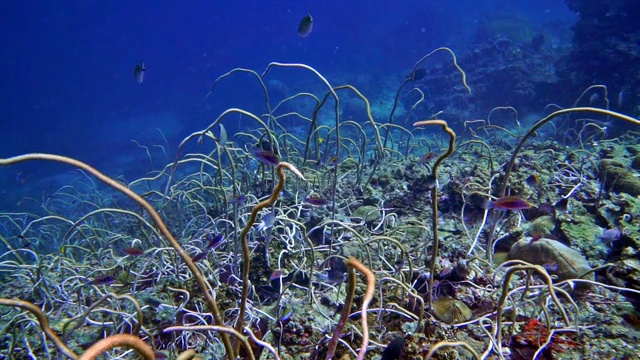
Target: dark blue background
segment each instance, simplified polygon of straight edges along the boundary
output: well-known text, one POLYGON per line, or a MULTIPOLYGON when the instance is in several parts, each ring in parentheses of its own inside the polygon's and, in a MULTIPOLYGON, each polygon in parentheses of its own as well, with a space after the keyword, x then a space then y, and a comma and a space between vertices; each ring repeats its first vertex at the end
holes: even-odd
MULTIPOLYGON (((0 156, 5 157, 27 152, 51 152, 75 157, 100 167, 115 177, 125 171, 117 163, 145 155, 130 139, 147 140, 146 145, 162 143, 155 128, 161 129, 169 141, 168 151, 174 154, 179 141, 190 132, 199 130, 229 106, 255 106, 252 102, 262 101, 256 83, 240 79, 227 81, 215 97, 204 100, 214 78, 233 68, 243 67, 262 72, 270 61, 302 62, 313 66, 328 78, 337 73, 369 74, 401 80, 417 59, 437 47, 464 48, 479 21, 497 13, 513 13, 539 26, 554 19, 572 17, 562 1, 475 1, 391 1, 373 0, 351 1, 116 1, 76 0, 54 1, 5 1, 0 16, 0 156), (310 11, 315 19, 313 34, 301 39, 296 33, 299 20, 310 11), (144 83, 137 84, 132 71, 140 60, 148 66, 144 83)), ((0 172, 0 182, 5 188, 13 183, 18 171, 25 182, 43 177, 46 165, 25 171, 20 168, 0 172)), ((356 83, 365 94, 376 91, 356 83)))

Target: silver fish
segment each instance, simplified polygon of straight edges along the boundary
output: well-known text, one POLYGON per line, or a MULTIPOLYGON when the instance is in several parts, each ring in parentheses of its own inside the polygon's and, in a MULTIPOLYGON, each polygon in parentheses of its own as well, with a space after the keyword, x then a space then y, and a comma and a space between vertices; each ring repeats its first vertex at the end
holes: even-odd
POLYGON ((612 228, 614 229, 609 229, 603 232, 603 233, 600 237, 601 242, 610 243, 614 242, 618 240, 623 236, 622 231, 616 228, 612 228))
POLYGON ((625 91, 624 89, 620 91, 617 97, 617 105, 619 108, 623 106, 625 98, 625 91))
POLYGON ((219 145, 224 146, 227 142, 228 140, 228 136, 225 127, 221 124, 219 124, 219 130, 220 134, 218 138, 219 144, 219 145))
POLYGON ((260 231, 265 230, 274 225, 275 221, 275 214, 273 213, 269 213, 263 217, 257 227, 257 230, 260 231))

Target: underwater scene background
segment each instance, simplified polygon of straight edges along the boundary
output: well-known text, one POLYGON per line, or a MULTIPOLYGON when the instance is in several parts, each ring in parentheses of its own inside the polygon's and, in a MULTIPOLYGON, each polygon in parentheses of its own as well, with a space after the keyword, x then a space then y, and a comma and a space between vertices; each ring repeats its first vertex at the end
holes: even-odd
POLYGON ((236 359, 638 359, 640 319, 640 31, 638 0, 441 1, 189 1, 35 1, 3 3, 0 21, 0 359, 236 359))

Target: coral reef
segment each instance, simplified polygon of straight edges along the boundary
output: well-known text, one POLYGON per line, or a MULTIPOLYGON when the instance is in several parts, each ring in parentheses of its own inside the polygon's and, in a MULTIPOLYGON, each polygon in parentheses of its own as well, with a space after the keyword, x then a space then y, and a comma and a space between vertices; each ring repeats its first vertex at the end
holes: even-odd
POLYGON ((573 27, 573 45, 571 53, 558 62, 559 76, 564 84, 573 90, 577 90, 589 83, 604 84, 610 86, 615 98, 616 109, 636 116, 640 115, 640 108, 636 102, 631 99, 637 99, 640 79, 637 69, 640 65, 640 31, 636 24, 636 18, 640 10, 640 4, 633 0, 622 0, 613 2, 600 0, 589 1, 585 0, 565 0, 570 9, 578 14, 579 19, 573 27))
MULTIPOLYGON (((632 356, 638 352, 636 327, 640 309, 640 201, 635 190, 638 172, 632 165, 638 155, 636 135, 612 136, 598 120, 575 119, 576 113, 610 117, 609 121, 637 128, 639 120, 607 109, 582 107, 555 110, 534 124, 521 122, 516 107, 488 109, 483 119, 458 124, 460 131, 415 103, 407 110, 422 119, 412 126, 373 119, 381 111, 353 86, 336 86, 309 65, 271 63, 263 74, 236 68, 217 80, 249 72, 265 95, 265 117, 237 108, 227 109, 205 127, 193 132, 177 146, 178 157, 142 178, 128 182, 116 181, 78 160, 43 153, 0 159, 0 166, 12 166, 27 161, 57 161, 81 170, 74 179, 40 201, 25 193, 38 206, 21 212, 5 211, 1 214, 0 303, 3 307, 0 341, 0 356, 44 358, 59 352, 71 359, 106 352, 109 357, 132 357, 128 345, 147 359, 171 357, 316 359, 381 357, 386 360, 424 358, 562 358, 632 356), (302 85, 273 82, 268 71, 275 67, 310 72, 321 86, 290 94, 302 85), (240 115, 253 125, 251 130, 227 133, 222 123, 240 115), (267 103, 269 88, 284 93, 276 104, 267 103), (520 208, 496 207, 503 199, 518 200, 520 208), (366 119, 358 121, 340 117, 354 111, 366 119), (283 122, 292 120, 303 125, 290 130, 283 122), (501 124, 497 119, 505 114, 512 120, 501 124), (299 97, 309 101, 298 108, 299 97)), ((433 103, 438 108, 469 102, 466 75, 450 49, 439 48, 452 56, 460 86, 433 103)), ((527 56, 509 53, 503 65, 495 64, 491 78, 511 77, 530 66, 527 56)), ((514 83, 515 98, 537 96, 537 86, 520 88, 514 83)), ((480 53, 516 49, 510 40, 500 40, 498 49, 480 46, 480 53)), ((419 88, 417 70, 430 55, 419 60, 405 85, 419 88)), ((525 34, 532 50, 545 44, 535 33, 525 34)), ((430 69, 424 79, 437 80, 430 69)), ((486 77, 484 91, 493 91, 486 77)), ((407 94, 398 90, 400 104, 407 94)), ((210 96, 216 96, 217 81, 210 96)))

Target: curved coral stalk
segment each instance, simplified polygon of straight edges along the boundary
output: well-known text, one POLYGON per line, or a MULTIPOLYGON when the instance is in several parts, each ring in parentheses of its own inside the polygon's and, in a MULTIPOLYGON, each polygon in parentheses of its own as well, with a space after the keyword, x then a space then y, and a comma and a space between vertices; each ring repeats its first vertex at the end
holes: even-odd
POLYGON ((79 357, 69 348, 66 345, 49 326, 49 322, 47 317, 40 308, 29 302, 21 300, 0 298, 0 305, 12 306, 27 310, 35 316, 47 338, 55 343, 56 347, 66 356, 71 359, 76 359, 79 357))
MULTIPOLYGON (((82 169, 90 173, 103 182, 121 192, 142 206, 149 214, 154 221, 159 230, 186 264, 189 269, 194 276, 203 295, 215 319, 216 325, 223 326, 224 324, 216 300, 209 291, 208 285, 202 273, 182 247, 173 236, 160 216, 150 203, 133 191, 124 185, 109 177, 84 162, 71 158, 58 155, 42 153, 31 153, 4 159, 0 159, 0 165, 10 165, 27 161, 36 160, 45 160, 68 164, 82 169)), ((221 337, 229 358, 235 359, 235 354, 229 338, 226 333, 220 333, 221 337)))
POLYGON ((115 347, 119 347, 124 346, 132 348, 141 355, 144 360, 155 360, 155 355, 153 349, 138 337, 128 334, 115 334, 102 339, 94 344, 83 353, 77 360, 91 360, 95 359, 106 351, 107 351, 115 347))
POLYGON ((443 120, 427 120, 423 121, 420 121, 413 124, 415 126, 438 125, 442 127, 444 131, 448 134, 450 138, 448 150, 437 159, 432 168, 432 177, 436 184, 431 191, 432 193, 432 207, 433 215, 432 220, 433 242, 431 264, 430 269, 431 273, 430 277, 428 293, 428 304, 429 308, 432 308, 433 298, 432 294, 433 286, 433 282, 435 271, 439 245, 438 222, 438 193, 437 178, 439 165, 454 152, 455 147, 456 135, 454 131, 450 128, 448 126, 447 122, 443 120))
POLYGON ((249 286, 249 275, 251 258, 250 253, 251 253, 247 238, 248 233, 255 222, 259 211, 264 208, 270 206, 277 201, 279 195, 284 187, 286 179, 284 168, 288 169, 303 180, 305 179, 301 172, 292 164, 285 162, 280 162, 277 166, 277 172, 279 177, 279 181, 274 188, 270 197, 255 205, 245 226, 241 232, 240 239, 242 243, 243 253, 242 291, 238 317, 235 328, 238 333, 241 333, 244 325, 244 317, 246 312, 246 308, 249 286))
POLYGON ((367 283, 367 287, 363 301, 361 312, 361 323, 363 338, 362 344, 358 354, 358 360, 363 360, 367 351, 369 340, 369 333, 367 319, 368 306, 373 297, 375 289, 375 276, 372 271, 354 257, 350 257, 347 261, 348 286, 347 295, 341 316, 335 330, 332 338, 329 344, 329 348, 325 359, 330 360, 333 358, 340 336, 348 318, 355 293, 355 287, 356 283, 354 269, 356 269, 365 275, 367 283))

